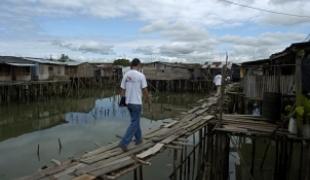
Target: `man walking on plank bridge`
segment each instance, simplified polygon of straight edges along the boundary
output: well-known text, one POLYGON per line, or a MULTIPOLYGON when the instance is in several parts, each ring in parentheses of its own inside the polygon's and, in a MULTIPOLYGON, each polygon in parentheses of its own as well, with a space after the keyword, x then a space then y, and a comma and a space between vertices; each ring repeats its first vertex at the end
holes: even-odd
POLYGON ((143 90, 144 97, 148 104, 150 103, 149 98, 147 87, 147 82, 145 77, 143 73, 139 72, 141 68, 141 63, 139 59, 136 58, 131 61, 131 70, 125 73, 121 82, 121 96, 122 96, 120 104, 122 106, 127 106, 130 114, 131 120, 130 124, 128 128, 119 145, 119 146, 124 152, 128 151, 127 146, 131 141, 134 136, 136 145, 142 143, 142 134, 140 124, 140 120, 142 105, 142 92, 143 90))

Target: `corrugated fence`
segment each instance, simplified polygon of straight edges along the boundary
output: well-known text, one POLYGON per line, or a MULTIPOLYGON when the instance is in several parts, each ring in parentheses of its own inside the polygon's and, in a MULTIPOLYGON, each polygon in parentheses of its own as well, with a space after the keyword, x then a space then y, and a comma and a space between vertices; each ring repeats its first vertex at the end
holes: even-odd
POLYGON ((294 80, 294 76, 292 75, 278 76, 273 75, 269 76, 257 76, 249 75, 244 77, 243 82, 244 91, 245 97, 249 98, 258 99, 263 99, 263 96, 264 92, 271 92, 280 93, 285 95, 289 95, 294 93, 295 91, 294 80))

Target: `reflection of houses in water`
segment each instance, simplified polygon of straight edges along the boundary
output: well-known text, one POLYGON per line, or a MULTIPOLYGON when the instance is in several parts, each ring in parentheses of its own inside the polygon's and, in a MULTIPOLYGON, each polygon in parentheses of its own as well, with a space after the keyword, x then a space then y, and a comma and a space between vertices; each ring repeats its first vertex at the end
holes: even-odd
POLYGON ((127 108, 120 108, 118 105, 118 100, 119 102, 118 96, 112 96, 114 97, 105 98, 96 100, 94 107, 88 112, 83 113, 79 112, 71 112, 66 114, 65 118, 67 122, 74 124, 85 124, 93 122, 99 120, 97 121, 104 120, 115 121, 124 120, 129 118, 127 108))
POLYGON ((91 107, 94 107, 94 102, 95 98, 87 98, 83 99, 73 99, 59 100, 51 101, 47 103, 43 103, 26 105, 13 105, 0 108, 0 141, 13 137, 39 130, 45 129, 61 124, 66 123, 65 118, 66 120, 65 113, 73 110, 82 112, 86 112, 90 111, 91 107))
POLYGON ((45 110, 41 112, 40 113, 40 108, 37 106, 31 106, 31 109, 27 109, 22 111, 23 112, 15 112, 13 116, 11 113, 7 114, 1 114, 2 118, 0 122, 0 141, 13 137, 19 136, 20 135, 38 130, 46 129, 60 124, 65 123, 65 121, 64 114, 60 112, 53 112, 53 110, 49 111, 45 110))

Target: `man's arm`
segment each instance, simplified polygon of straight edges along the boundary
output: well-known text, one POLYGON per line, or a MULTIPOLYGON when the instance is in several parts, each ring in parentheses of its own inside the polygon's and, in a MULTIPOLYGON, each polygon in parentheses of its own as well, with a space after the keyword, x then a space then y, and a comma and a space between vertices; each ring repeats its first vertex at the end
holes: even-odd
POLYGON ((120 96, 123 97, 125 96, 126 82, 126 73, 122 79, 120 87, 120 96))
POLYGON ((143 95, 147 103, 150 103, 149 93, 147 87, 145 88, 143 88, 143 95))
POLYGON ((120 91, 120 95, 121 97, 125 96, 125 89, 121 88, 120 91))
POLYGON ((142 83, 141 84, 144 98, 146 102, 150 105, 150 101, 149 94, 147 87, 147 82, 145 76, 143 75, 142 79, 142 83))

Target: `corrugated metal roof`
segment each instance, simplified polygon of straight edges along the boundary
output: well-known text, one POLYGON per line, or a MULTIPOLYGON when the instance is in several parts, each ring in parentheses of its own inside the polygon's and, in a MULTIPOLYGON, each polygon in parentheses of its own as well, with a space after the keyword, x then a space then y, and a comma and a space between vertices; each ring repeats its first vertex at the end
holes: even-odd
POLYGON ((25 63, 4 63, 12 66, 21 67, 31 67, 35 66, 35 64, 31 64, 27 63, 29 64, 25 63))
POLYGON ((66 66, 64 65, 71 66, 77 66, 83 64, 88 62, 70 61, 66 62, 62 62, 55 60, 46 59, 42 58, 24 57, 6 56, 0 56, 0 63, 12 63, 29 64, 46 64, 57 65, 61 65, 66 66))
POLYGON ((66 62, 65 65, 70 66, 76 66, 87 63, 88 62, 66 62))
POLYGON ((25 63, 23 64, 31 63, 29 61, 24 59, 20 57, 8 56, 0 56, 0 63, 25 63))
MULTIPOLYGON (((204 65, 207 65, 208 68, 215 69, 222 69, 226 64, 226 62, 221 61, 217 61, 215 62, 210 62, 209 64, 209 62, 206 64, 204 65)), ((231 69, 232 63, 233 62, 227 62, 227 68, 230 69, 231 69)))
POLYGON ((23 57, 23 59, 34 62, 43 64, 47 64, 60 65, 66 65, 66 63, 64 62, 55 61, 47 59, 39 58, 23 57))

